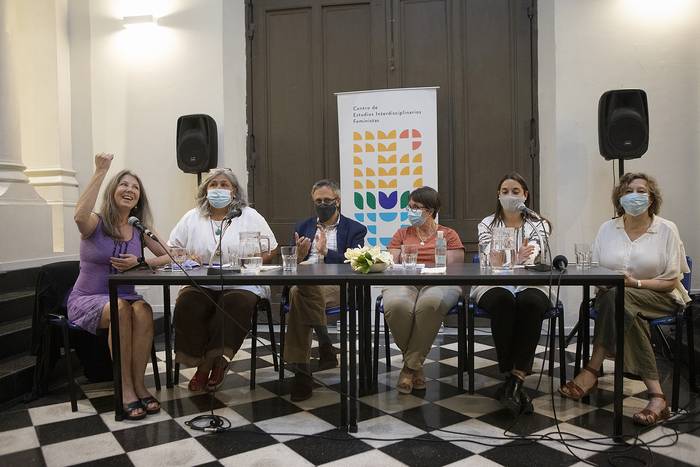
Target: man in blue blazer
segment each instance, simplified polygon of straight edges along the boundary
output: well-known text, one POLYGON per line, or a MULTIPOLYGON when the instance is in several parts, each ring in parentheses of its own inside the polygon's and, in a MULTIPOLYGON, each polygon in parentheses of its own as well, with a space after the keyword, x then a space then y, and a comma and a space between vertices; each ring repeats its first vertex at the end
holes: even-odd
MULTIPOLYGON (((291 389, 291 401, 301 401, 311 397, 313 385, 309 363, 312 333, 314 328, 319 338, 319 369, 333 368, 338 365, 335 353, 327 333, 325 309, 339 304, 339 290, 337 286, 294 286, 290 291, 290 310, 284 348, 285 359, 296 372, 291 389)), ((317 215, 300 222, 295 226, 294 241, 297 246, 297 254, 299 262, 321 263, 344 263, 344 254, 347 249, 364 245, 364 240, 367 230, 365 226, 340 214, 340 188, 336 182, 324 179, 317 182, 312 186, 311 195, 317 215)))

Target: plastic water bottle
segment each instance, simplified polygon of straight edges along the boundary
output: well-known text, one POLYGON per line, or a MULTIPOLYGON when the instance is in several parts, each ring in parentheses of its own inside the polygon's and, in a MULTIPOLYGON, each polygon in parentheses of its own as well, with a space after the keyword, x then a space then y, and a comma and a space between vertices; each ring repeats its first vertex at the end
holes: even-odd
POLYGON ((443 231, 438 231, 437 234, 435 250, 435 267, 446 267, 447 251, 447 246, 443 231))

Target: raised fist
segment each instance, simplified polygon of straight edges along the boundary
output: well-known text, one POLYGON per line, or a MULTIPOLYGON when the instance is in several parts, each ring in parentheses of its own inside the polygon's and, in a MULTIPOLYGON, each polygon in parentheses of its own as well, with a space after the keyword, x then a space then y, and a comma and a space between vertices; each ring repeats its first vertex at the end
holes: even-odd
POLYGON ((108 170, 114 157, 113 154, 103 153, 99 153, 95 155, 95 164, 96 170, 108 170))

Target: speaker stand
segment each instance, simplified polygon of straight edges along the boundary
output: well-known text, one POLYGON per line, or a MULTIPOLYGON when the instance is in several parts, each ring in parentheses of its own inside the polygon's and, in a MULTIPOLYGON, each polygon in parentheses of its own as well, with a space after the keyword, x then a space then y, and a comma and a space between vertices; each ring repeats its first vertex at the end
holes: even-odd
POLYGON ((201 184, 202 180, 202 174, 201 172, 197 172, 197 186, 198 188, 201 184))
POLYGON ((618 161, 618 166, 619 178, 621 178, 624 174, 624 160, 621 158, 619 158, 618 161))

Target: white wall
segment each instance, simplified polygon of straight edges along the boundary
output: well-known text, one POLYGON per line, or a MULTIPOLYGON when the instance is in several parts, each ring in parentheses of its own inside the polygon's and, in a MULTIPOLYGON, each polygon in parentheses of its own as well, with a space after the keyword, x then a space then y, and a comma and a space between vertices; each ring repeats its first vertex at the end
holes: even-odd
MULTIPOLYGON (((700 258, 700 152, 700 3, 693 0, 539 0, 539 100, 540 110, 542 211, 554 221, 553 249, 573 258, 573 243, 592 241, 600 224, 612 216, 610 193, 613 186, 612 162, 607 162, 599 155, 597 133, 597 105, 600 95, 608 89, 643 88, 648 94, 650 118, 650 148, 642 158, 625 162, 625 171, 642 171, 657 177, 664 199, 661 215, 677 223, 689 255, 700 258)), ((572 324, 579 293, 569 293, 567 322, 572 324)))
MULTIPOLYGON (((244 0, 175 0, 150 2, 101 0, 76 0, 69 4, 73 112, 74 165, 82 188, 93 171, 92 159, 95 152, 113 152, 115 156, 111 174, 127 167, 141 176, 154 215, 156 229, 166 240, 171 229, 184 213, 193 207, 197 176, 181 173, 176 164, 176 120, 182 114, 207 113, 217 121, 219 140, 219 166, 230 167, 238 173, 241 183, 247 183, 245 168, 246 117, 245 112, 246 71, 245 64, 244 0), (156 27, 122 28, 121 17, 152 14, 159 19, 156 27)), ((159 291, 145 292, 153 304, 161 303, 159 291)))
POLYGON ((122 28, 120 18, 124 15, 139 15, 143 6, 104 0, 90 3, 91 41, 91 74, 93 150, 116 153, 114 172, 124 167, 134 169, 142 178, 154 213, 157 229, 166 237, 179 218, 192 207, 197 176, 183 173, 176 167, 176 119, 183 114, 204 113, 211 115, 217 121, 219 136, 219 165, 240 169, 245 167, 245 54, 243 28, 243 1, 227 2, 226 40, 233 42, 229 57, 224 57, 224 8, 222 1, 184 0, 161 2, 154 13, 159 17, 159 25, 148 30, 122 28), (234 108, 225 110, 225 102, 234 108))

